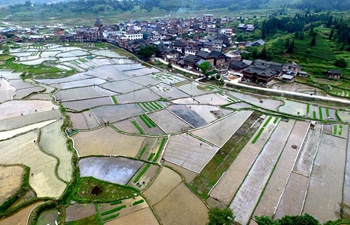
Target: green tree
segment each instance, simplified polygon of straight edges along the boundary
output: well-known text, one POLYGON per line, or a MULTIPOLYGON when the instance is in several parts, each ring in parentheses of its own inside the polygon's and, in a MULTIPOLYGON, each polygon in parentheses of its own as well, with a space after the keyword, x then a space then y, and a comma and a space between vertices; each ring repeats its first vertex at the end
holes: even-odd
POLYGON ((137 52, 137 56, 138 55, 142 58, 148 60, 152 55, 157 54, 155 53, 159 50, 154 46, 149 45, 141 47, 139 51, 137 52))
POLYGON ((205 76, 207 72, 207 71, 211 69, 212 67, 210 63, 211 62, 206 61, 202 62, 202 63, 198 65, 198 67, 202 72, 205 76))
POLYGON ((260 58, 265 59, 269 58, 268 57, 268 52, 266 48, 266 46, 264 46, 260 53, 260 58))
POLYGON ((256 215, 255 220, 256 221, 258 225, 279 225, 279 223, 278 222, 271 219, 271 218, 267 216, 264 216, 258 217, 256 215))
POLYGON ((333 39, 334 32, 334 28, 333 27, 329 35, 328 39, 331 40, 333 39))
POLYGON ((231 224, 234 219, 234 217, 232 211, 228 208, 221 210, 217 207, 215 207, 210 209, 208 214, 209 220, 209 221, 208 225, 231 225, 231 224))
POLYGON ((167 67, 171 69, 173 67, 171 62, 169 62, 167 66, 167 67))
POLYGON ((315 46, 316 44, 316 36, 313 36, 313 37, 310 43, 310 46, 315 46))
POLYGON ((294 39, 293 39, 291 43, 289 45, 287 49, 287 53, 293 53, 295 48, 294 39))
POLYGON ((339 58, 341 59, 337 59, 334 63, 335 66, 342 68, 346 68, 348 64, 347 63, 345 59, 343 58, 339 58))
POLYGON ((269 217, 267 216, 255 217, 255 221, 256 221, 258 225, 320 225, 319 221, 314 218, 308 214, 304 214, 306 215, 295 216, 291 216, 287 215, 282 218, 277 220, 273 220, 269 217))

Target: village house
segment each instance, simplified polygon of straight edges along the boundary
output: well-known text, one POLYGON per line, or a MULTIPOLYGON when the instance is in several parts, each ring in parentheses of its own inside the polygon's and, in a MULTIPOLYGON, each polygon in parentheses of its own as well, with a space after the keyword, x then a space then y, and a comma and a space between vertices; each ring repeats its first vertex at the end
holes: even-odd
POLYGON ((283 68, 283 73, 287 74, 288 75, 294 75, 294 76, 298 74, 299 74, 299 71, 300 73, 302 67, 297 64, 294 62, 290 63, 288 63, 284 64, 282 70, 283 68))
POLYGON ((253 64, 246 68, 242 70, 243 76, 242 81, 245 82, 254 83, 263 86, 267 86, 271 85, 274 79, 281 75, 282 71, 282 64, 258 59, 253 62, 253 64))
POLYGON ((341 77, 342 71, 340 70, 328 70, 326 74, 329 80, 330 79, 340 79, 341 77))
POLYGON ((210 23, 214 22, 214 15, 212 14, 204 14, 203 17, 203 21, 205 22, 209 22, 210 23))
POLYGON ((5 35, 1 35, 0 33, 0 43, 5 43, 7 41, 7 37, 5 35))

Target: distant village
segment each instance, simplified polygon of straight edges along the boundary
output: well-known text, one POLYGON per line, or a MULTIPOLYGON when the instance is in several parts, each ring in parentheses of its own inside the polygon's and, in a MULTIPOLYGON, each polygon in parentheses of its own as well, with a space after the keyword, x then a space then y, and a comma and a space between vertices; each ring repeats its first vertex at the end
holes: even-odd
MULTIPOLYGON (((256 29, 253 24, 249 24, 239 23, 237 27, 227 27, 227 25, 240 19, 224 17, 220 18, 215 18, 213 14, 205 14, 201 17, 186 19, 164 19, 152 21, 134 21, 132 20, 112 25, 104 25, 98 17, 92 27, 85 27, 79 26, 72 29, 66 28, 62 25, 53 27, 41 26, 43 27, 36 26, 28 28, 0 28, 0 43, 6 42, 9 34, 13 35, 12 40, 16 42, 30 41, 35 42, 46 41, 50 40, 54 41, 69 42, 108 42, 125 49, 135 54, 142 47, 148 45, 153 45, 159 50, 158 57, 167 62, 190 71, 200 72, 199 65, 207 60, 211 65, 211 70, 227 79, 237 79, 241 82, 268 87, 277 79, 286 82, 294 82, 295 76, 307 76, 307 73, 301 70, 301 66, 293 62, 284 64, 257 59, 253 61, 242 59, 241 53, 245 48, 253 46, 261 46, 265 45, 265 40, 258 40, 250 42, 233 42, 232 38, 238 30, 241 32, 252 32, 256 29), (44 35, 41 30, 51 31, 44 35)), ((341 71, 331 70, 326 72, 329 79, 338 79, 341 77, 341 71)))

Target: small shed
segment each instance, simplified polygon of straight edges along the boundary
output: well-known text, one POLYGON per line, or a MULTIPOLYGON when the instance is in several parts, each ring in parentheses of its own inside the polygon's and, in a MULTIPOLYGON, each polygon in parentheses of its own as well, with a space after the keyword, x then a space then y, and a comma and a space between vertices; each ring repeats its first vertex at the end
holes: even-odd
POLYGON ((294 82, 295 78, 293 75, 289 75, 285 74, 282 76, 282 81, 290 83, 294 82))

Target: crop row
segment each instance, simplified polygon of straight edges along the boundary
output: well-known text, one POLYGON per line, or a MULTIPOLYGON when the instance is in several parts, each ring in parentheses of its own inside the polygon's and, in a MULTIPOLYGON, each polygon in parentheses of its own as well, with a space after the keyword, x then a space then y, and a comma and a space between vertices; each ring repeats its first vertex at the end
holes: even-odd
POLYGON ((139 180, 148 169, 150 166, 150 164, 147 164, 143 169, 138 175, 135 179, 134 182, 135 183, 137 183, 139 180))
POLYGON ((143 203, 144 201, 142 198, 141 200, 133 202, 132 206, 133 204, 133 206, 143 203))
POLYGON ((144 114, 139 116, 141 120, 145 123, 148 128, 156 127, 156 124, 146 115, 144 114))
POLYGON ((145 134, 141 127, 139 125, 136 121, 132 121, 133 125, 136 127, 140 134, 145 134))
POLYGON ((101 213, 102 216, 110 214, 121 210, 121 209, 126 208, 126 205, 122 205, 122 206, 117 207, 107 211, 101 213))
POLYGON ((162 105, 155 101, 156 102, 147 102, 137 103, 138 106, 143 110, 147 112, 150 112, 162 109, 163 107, 162 105))
POLYGON ((146 144, 142 149, 138 157, 138 159, 142 158, 142 156, 146 150, 148 146, 149 143, 147 142, 146 144))
POLYGON ((153 161, 154 162, 156 162, 158 159, 160 155, 165 144, 166 138, 162 138, 162 140, 156 155, 153 161))
POLYGON ((115 218, 119 216, 119 212, 118 214, 114 214, 107 217, 103 218, 103 221, 105 221, 115 218))

